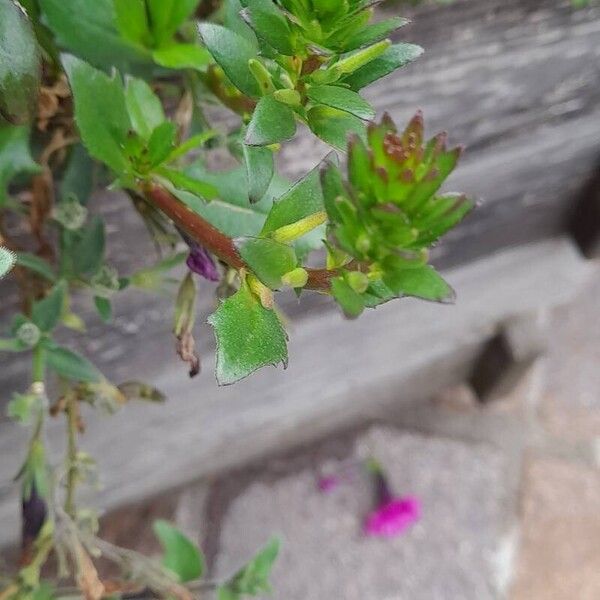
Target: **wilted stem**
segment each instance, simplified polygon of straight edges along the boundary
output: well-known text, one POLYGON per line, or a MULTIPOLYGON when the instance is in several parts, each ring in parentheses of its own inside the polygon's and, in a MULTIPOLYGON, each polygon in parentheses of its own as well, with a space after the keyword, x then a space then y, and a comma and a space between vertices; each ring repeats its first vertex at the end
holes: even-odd
MULTIPOLYGON (((235 247, 233 240, 217 229, 198 214, 194 212, 163 187, 155 183, 146 183, 143 188, 144 193, 151 203, 157 207, 179 227, 185 231, 188 235, 224 262, 235 269, 240 269, 246 266, 235 247)), ((330 280, 338 274, 336 270, 318 269, 307 269, 308 275, 308 281, 305 287, 312 290, 323 291, 328 291, 330 287, 330 280)))

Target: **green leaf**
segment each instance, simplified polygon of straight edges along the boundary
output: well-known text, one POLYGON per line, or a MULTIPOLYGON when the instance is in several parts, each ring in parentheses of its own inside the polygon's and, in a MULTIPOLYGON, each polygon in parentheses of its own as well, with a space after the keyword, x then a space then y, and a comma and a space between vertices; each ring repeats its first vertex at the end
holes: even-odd
POLYGON ((275 311, 264 308, 260 302, 252 293, 247 284, 243 283, 239 291, 222 302, 215 313, 209 317, 208 322, 214 327, 217 344, 217 358, 216 375, 219 385, 228 385, 240 380, 266 365, 276 365, 281 361, 287 367, 287 351, 286 334, 275 311))
POLYGON ((343 277, 336 277, 331 282, 331 293, 344 312, 349 317, 357 317, 363 312, 365 305, 361 295, 356 292, 345 280, 343 277))
POLYGON ((166 521, 158 520, 153 525, 154 533, 159 540, 163 550, 162 565, 174 573, 182 583, 196 579, 203 576, 204 570, 204 558, 196 545, 175 527, 166 521))
POLYGON ((402 17, 393 17, 393 18, 371 24, 363 28, 356 34, 351 37, 345 44, 345 50, 349 51, 378 41, 389 36, 393 32, 399 28, 410 22, 402 17))
POLYGON ((21 6, 12 0, 0 0, 0 116, 12 123, 24 123, 30 121, 36 113, 38 89, 40 84, 41 68, 41 60, 35 35, 26 13, 21 6))
POLYGON ((48 341, 45 345, 46 349, 47 363, 49 367, 61 376, 75 381, 92 382, 96 382, 100 380, 101 374, 95 366, 85 358, 77 353, 48 341))
POLYGON ((423 49, 419 46, 407 43, 399 43, 391 46, 382 54, 366 65, 360 68, 350 75, 345 77, 342 81, 356 91, 387 75, 411 62, 417 58, 423 53, 423 49))
POLYGON ((253 596, 270 592, 271 588, 269 580, 274 563, 278 555, 280 545, 279 540, 273 538, 269 542, 259 553, 232 577, 229 581, 219 588, 218 593, 218 600, 224 600, 237 599, 244 595, 253 596))
POLYGON ((127 40, 143 46, 149 46, 152 42, 152 37, 149 30, 145 0, 113 0, 117 27, 122 37, 127 40))
POLYGON ((148 142, 146 158, 151 166, 155 167, 170 158, 173 151, 177 130, 177 126, 173 123, 169 121, 165 121, 157 126, 153 131, 148 142))
POLYGON ((49 332, 55 327, 59 320, 63 311, 64 303, 67 290, 66 282, 62 281, 53 287, 46 297, 33 303, 31 317, 34 324, 43 332, 49 332))
POLYGON ((256 146, 250 146, 243 144, 243 150, 248 180, 248 194, 251 202, 257 202, 263 197, 270 185, 274 172, 274 162, 273 153, 270 149, 256 146))
POLYGON ((297 264, 296 254, 291 246, 265 238, 246 237, 236 239, 235 244, 242 258, 258 278, 268 287, 272 289, 279 289, 282 285, 281 277, 296 268, 297 264))
POLYGON ((358 135, 361 139, 365 139, 366 135, 366 127, 363 121, 347 112, 321 105, 311 108, 308 112, 308 120, 311 130, 320 138, 332 146, 345 152, 349 134, 354 133, 358 135))
POLYGON ((153 525, 154 532, 161 544, 164 553, 162 561, 162 565, 178 576, 180 582, 187 582, 200 578, 205 571, 204 559, 200 551, 195 544, 176 528, 165 520, 156 520, 153 525))
POLYGON ((105 245, 105 233, 104 224, 102 220, 99 216, 95 216, 89 224, 81 230, 81 236, 74 244, 72 248, 72 258, 74 267, 77 274, 90 276, 98 271, 103 261, 105 245))
POLYGON ((110 300, 106 298, 99 296, 94 296, 94 302, 95 306, 99 315, 104 322, 110 322, 112 315, 112 306, 110 300))
POLYGON ((255 47, 244 37, 222 26, 210 23, 199 23, 199 31, 203 42, 219 65, 234 85, 246 95, 255 97, 260 95, 260 89, 258 83, 252 74, 248 66, 248 61, 257 56, 255 47))
POLYGON ((164 45, 166 41, 170 40, 183 23, 195 10, 200 0, 146 0, 146 4, 155 41, 158 46, 164 45))
POLYGON ((40 172, 41 168, 33 160, 30 153, 29 142, 29 128, 25 126, 20 126, 0 125, 0 208, 6 199, 8 186, 12 179, 17 175, 21 173, 34 174, 40 172))
POLYGON ((127 109, 122 82, 118 76, 110 77, 73 56, 65 55, 63 60, 75 101, 75 118, 83 141, 91 155, 105 163, 118 173, 122 173, 128 170, 129 166, 128 160, 124 152, 124 148, 131 125, 127 109))
POLYGON ((17 261, 16 254, 4 247, 0 246, 0 279, 2 278, 10 272, 17 261))
POLYGON ((273 96, 265 96, 259 100, 249 124, 245 139, 245 144, 253 146, 262 146, 281 142, 294 136, 296 129, 295 119, 293 110, 287 105, 277 101, 273 96))
POLYGON ((359 96, 358 93, 343 87, 328 85, 323 85, 319 86, 313 86, 308 89, 307 96, 315 103, 329 106, 352 114, 362 119, 368 120, 374 118, 375 112, 368 102, 359 96))
POLYGON ((39 275, 52 282, 56 281, 56 276, 50 264, 45 260, 33 254, 25 252, 18 252, 16 255, 16 261, 18 265, 27 269, 39 275))
POLYGON ((6 413, 9 418, 23 425, 27 425, 31 422, 33 414, 42 408, 41 400, 39 395, 30 393, 24 394, 15 393, 12 397, 11 401, 8 403, 6 413))
POLYGON ((39 0, 45 18, 50 28, 54 33, 58 44, 88 62, 107 71, 115 67, 121 72, 136 73, 149 72, 150 54, 145 50, 136 46, 122 37, 116 29, 117 17, 113 0, 43 0, 39 0))
POLYGON ((438 273, 430 265, 423 265, 418 267, 402 269, 396 271, 386 272, 383 279, 385 285, 397 294, 403 296, 411 296, 437 302, 450 303, 454 301, 455 297, 454 291, 438 273))
POLYGON ((60 185, 60 195, 62 199, 73 194, 81 204, 86 204, 93 190, 95 163, 85 148, 82 144, 76 144, 72 148, 60 185))
POLYGON ((218 195, 218 191, 212 184, 198 180, 186 174, 176 170, 163 167, 157 171, 162 176, 166 177, 175 187, 181 190, 187 191, 201 198, 208 199, 214 198, 218 195))
POLYGON ((148 84, 142 80, 129 77, 126 79, 125 96, 125 101, 128 114, 134 130, 144 139, 148 139, 155 128, 165 121, 165 117, 162 105, 159 98, 156 96, 148 84))
POLYGON ((256 34, 281 54, 289 56, 294 55, 294 49, 291 41, 292 35, 287 19, 272 0, 246 0, 247 8, 243 10, 241 14, 244 19, 254 30, 256 34))
POLYGON ((179 43, 163 47, 153 51, 152 55, 155 62, 164 67, 175 69, 193 68, 199 70, 204 70, 206 66, 212 62, 211 54, 204 48, 196 44, 179 44, 179 43))

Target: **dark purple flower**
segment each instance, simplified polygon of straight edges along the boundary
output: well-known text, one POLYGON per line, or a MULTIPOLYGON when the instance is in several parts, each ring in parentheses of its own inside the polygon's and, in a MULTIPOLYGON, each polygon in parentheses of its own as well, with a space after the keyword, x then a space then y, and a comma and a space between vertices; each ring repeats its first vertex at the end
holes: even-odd
POLYGON ((35 541, 39 533, 47 518, 47 506, 45 501, 42 496, 38 493, 35 483, 33 481, 28 496, 23 495, 22 502, 22 546, 24 551, 28 549, 35 541))
POLYGON ((220 275, 217 267, 210 253, 202 246, 194 242, 190 243, 190 252, 186 261, 188 268, 193 272, 211 281, 219 281, 220 275))
POLYGON ((365 535, 376 537, 393 537, 400 534, 421 518, 421 504, 419 499, 411 496, 397 497, 392 493, 381 467, 371 460, 369 468, 374 478, 376 501, 376 508, 366 516, 363 528, 365 535))

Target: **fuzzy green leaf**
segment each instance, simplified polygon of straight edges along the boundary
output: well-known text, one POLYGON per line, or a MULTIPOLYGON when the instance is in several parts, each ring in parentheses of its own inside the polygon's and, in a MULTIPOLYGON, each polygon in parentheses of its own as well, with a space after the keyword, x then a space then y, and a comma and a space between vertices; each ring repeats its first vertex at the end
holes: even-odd
POLYGON ((248 66, 248 61, 256 57, 256 49, 247 39, 232 31, 222 26, 210 23, 200 23, 199 28, 200 36, 213 57, 234 85, 245 94, 249 96, 260 96, 260 88, 248 66))
POLYGON ((290 107, 274 99, 273 96, 265 96, 259 100, 249 124, 245 139, 245 143, 252 146, 262 146, 281 142, 289 139, 293 137, 296 130, 296 126, 294 114, 290 107))
POLYGON ((162 520, 156 520, 153 525, 154 532, 161 544, 163 551, 162 565, 175 574, 182 583, 194 580, 200 578, 204 572, 205 566, 204 559, 200 551, 195 544, 175 527, 166 521, 162 520))
POLYGON ((419 46, 407 43, 399 43, 391 46, 378 57, 366 65, 360 68, 342 80, 346 84, 350 86, 353 90, 357 91, 413 61, 423 53, 423 49, 419 46))
POLYGON ((59 320, 63 310, 67 287, 65 282, 61 281, 51 289, 47 296, 40 300, 33 303, 31 317, 34 324, 43 332, 49 332, 55 327, 59 320))
POLYGON ((101 375, 97 368, 89 361, 81 355, 66 348, 47 342, 45 345, 46 349, 47 363, 49 367, 61 376, 74 381, 93 382, 100 381, 101 375))
POLYGON ((91 155, 105 163, 118 173, 128 171, 129 163, 124 151, 125 144, 131 124, 126 104, 125 93, 119 76, 110 77, 73 56, 63 56, 63 62, 75 100, 75 118, 83 141, 91 155))
POLYGON ((287 351, 286 334, 275 311, 264 308, 260 302, 252 293, 247 284, 243 283, 239 291, 222 302, 215 313, 209 317, 208 322, 214 327, 217 344, 217 356, 216 377, 219 385, 228 385, 240 380, 266 365, 276 365, 281 362, 287 367, 287 351))
POLYGON ((14 0, 0 0, 0 116, 12 123, 24 123, 30 121, 35 114, 37 106, 36 104, 41 73, 41 60, 37 42, 33 29, 25 11, 14 0))
POLYGON ((322 85, 318 86, 313 86, 309 88, 307 95, 314 103, 321 104, 347 112, 365 120, 371 119, 375 116, 375 112, 369 103, 358 95, 358 93, 347 88, 330 85, 322 85))
POLYGON ((236 239, 235 244, 241 256, 256 276, 268 287, 272 289, 279 289, 282 285, 281 278, 297 266, 297 259, 293 247, 265 238, 244 237, 236 239))
POLYGON ((251 202, 257 202, 263 197, 270 185, 274 172, 274 162, 273 153, 270 149, 256 146, 250 146, 243 144, 243 150, 248 180, 248 194, 251 202))

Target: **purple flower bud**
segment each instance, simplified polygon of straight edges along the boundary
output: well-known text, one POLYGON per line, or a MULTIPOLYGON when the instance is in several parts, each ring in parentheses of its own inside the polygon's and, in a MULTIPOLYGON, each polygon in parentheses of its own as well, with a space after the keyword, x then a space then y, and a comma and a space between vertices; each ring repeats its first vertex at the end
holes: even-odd
POLYGON ((28 548, 36 539, 47 518, 47 506, 45 500, 40 496, 34 483, 32 483, 28 498, 23 495, 22 504, 22 543, 23 549, 28 548))
POLYGON ((205 278, 210 281, 219 281, 220 275, 217 267, 210 253, 202 246, 194 242, 190 243, 190 253, 186 261, 188 268, 193 272, 205 278))

